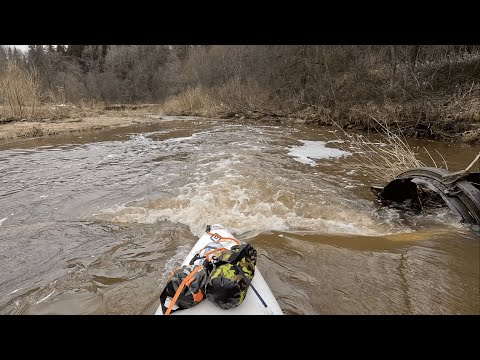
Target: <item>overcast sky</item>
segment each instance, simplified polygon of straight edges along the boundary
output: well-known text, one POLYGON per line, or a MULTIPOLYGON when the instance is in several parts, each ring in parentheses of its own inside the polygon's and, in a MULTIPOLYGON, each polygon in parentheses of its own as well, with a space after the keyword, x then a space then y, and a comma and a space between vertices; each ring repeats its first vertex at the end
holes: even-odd
POLYGON ((15 47, 19 50, 23 51, 27 51, 27 49, 28 45, 4 45, 2 46, 9 47, 13 47, 11 48, 15 47))

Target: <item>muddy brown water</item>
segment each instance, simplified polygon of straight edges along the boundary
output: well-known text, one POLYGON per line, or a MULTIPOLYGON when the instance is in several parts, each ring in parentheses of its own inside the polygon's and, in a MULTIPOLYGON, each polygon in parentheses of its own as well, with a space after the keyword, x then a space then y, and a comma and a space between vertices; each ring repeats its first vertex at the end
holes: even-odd
MULTIPOLYGON (((338 151, 338 136, 333 129, 302 125, 268 125, 185 117, 152 118, 152 123, 100 132, 15 141, 0 146, 0 314, 152 314, 158 305, 158 297, 169 272, 180 264, 207 224, 218 223, 227 227, 238 237, 254 245, 260 255, 258 265, 285 314, 480 314, 480 235, 461 225, 447 209, 425 214, 407 214, 379 207, 368 185, 378 181, 369 174, 351 170, 344 159, 352 154, 338 151)), ((412 145, 440 151, 453 171, 465 168, 478 152, 478 146, 411 140, 412 145)))

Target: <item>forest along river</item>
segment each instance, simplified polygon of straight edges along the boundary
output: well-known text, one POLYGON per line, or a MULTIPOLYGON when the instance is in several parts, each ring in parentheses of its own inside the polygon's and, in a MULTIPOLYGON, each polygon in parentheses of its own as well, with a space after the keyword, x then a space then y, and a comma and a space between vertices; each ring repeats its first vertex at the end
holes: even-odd
MULTIPOLYGON (((379 207, 368 186, 377 182, 370 174, 353 171, 344 160, 356 152, 338 149, 340 134, 335 129, 301 125, 270 125, 185 117, 152 117, 152 124, 99 132, 16 141, 0 146, 0 314, 152 314, 158 304, 158 297, 169 272, 180 264, 207 224, 222 223, 238 237, 252 244, 259 253, 258 265, 285 314, 480 314, 479 235, 459 224, 448 210, 408 217, 397 211, 379 207)), ((452 170, 464 169, 478 152, 478 147, 429 141, 411 140, 412 146, 427 147, 431 153, 441 152, 452 170)))

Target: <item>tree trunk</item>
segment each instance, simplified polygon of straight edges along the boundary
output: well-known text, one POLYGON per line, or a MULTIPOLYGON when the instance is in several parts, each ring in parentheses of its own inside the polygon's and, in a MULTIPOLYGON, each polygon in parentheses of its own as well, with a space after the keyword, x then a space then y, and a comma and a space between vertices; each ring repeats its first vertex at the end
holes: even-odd
POLYGON ((324 61, 325 69, 325 73, 329 83, 332 97, 334 106, 336 109, 337 104, 336 100, 336 96, 333 82, 332 77, 331 77, 327 61, 326 53, 325 52, 325 48, 323 44, 322 46, 322 50, 324 61))
POLYGON ((302 56, 303 60, 302 73, 300 81, 301 84, 300 89, 300 96, 301 102, 305 102, 305 96, 307 80, 307 62, 306 45, 302 46, 302 56))
POLYGON ((390 85, 390 89, 391 87, 392 89, 394 84, 396 71, 397 66, 397 62, 396 49, 394 45, 390 45, 391 59, 392 73, 390 85))
POLYGON ((414 45, 411 47, 410 54, 410 64, 412 68, 415 68, 416 66, 419 50, 419 45, 414 45))

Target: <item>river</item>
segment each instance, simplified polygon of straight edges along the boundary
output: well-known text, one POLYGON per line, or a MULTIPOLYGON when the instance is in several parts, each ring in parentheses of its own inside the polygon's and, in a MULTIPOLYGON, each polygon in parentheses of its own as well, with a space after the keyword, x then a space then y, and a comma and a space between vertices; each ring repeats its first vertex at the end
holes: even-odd
MULTIPOLYGON (((259 253, 258 266, 285 314, 480 314, 480 235, 462 225, 447 209, 425 214, 407 215, 399 211, 380 207, 369 188, 371 183, 379 183, 369 172, 353 171, 345 160, 356 152, 338 148, 342 135, 333 128, 294 124, 268 124, 187 117, 152 117, 152 123, 105 131, 15 141, 0 146, 0 314, 153 314, 158 304, 158 298, 169 272, 179 265, 208 224, 223 224, 239 238, 252 244, 259 253)), ((412 146, 441 152, 452 171, 464 169, 478 153, 478 146, 409 139, 412 146)))

